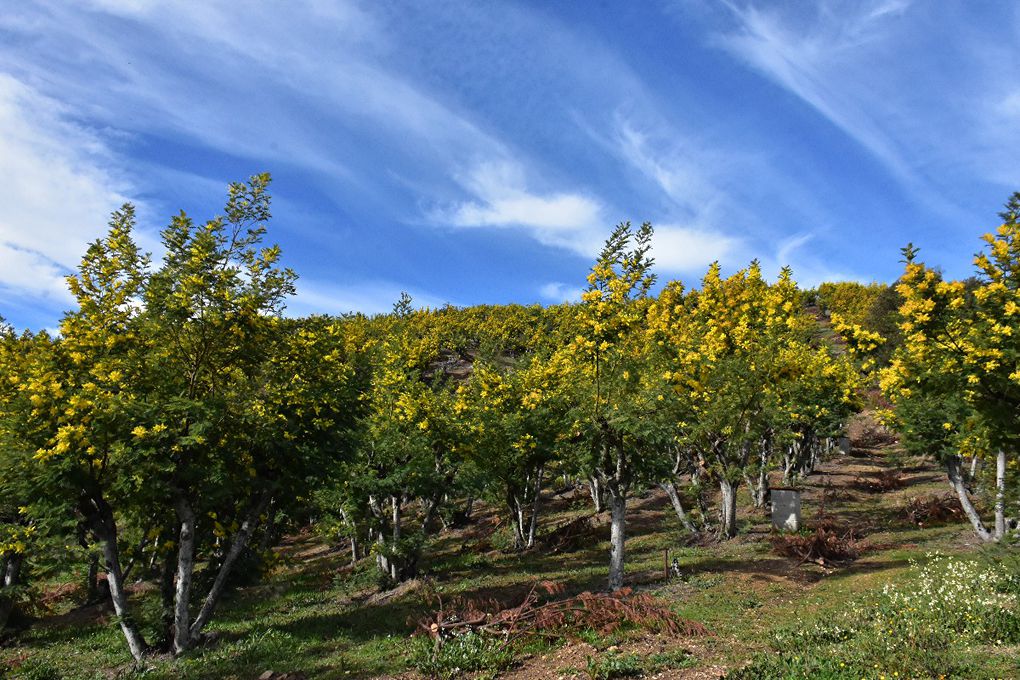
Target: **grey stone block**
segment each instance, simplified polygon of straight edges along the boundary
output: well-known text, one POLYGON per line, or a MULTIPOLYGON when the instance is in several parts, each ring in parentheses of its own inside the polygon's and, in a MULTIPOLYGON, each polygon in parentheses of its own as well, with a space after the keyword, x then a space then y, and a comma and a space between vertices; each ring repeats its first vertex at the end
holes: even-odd
POLYGON ((787 531, 798 531, 801 527, 801 491, 794 489, 771 489, 772 523, 774 528, 787 531))

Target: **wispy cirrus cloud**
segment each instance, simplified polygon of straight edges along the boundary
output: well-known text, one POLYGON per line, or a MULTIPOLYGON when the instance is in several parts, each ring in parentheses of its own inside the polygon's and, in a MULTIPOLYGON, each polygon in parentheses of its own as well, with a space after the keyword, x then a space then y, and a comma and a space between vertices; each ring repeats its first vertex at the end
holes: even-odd
POLYGON ((970 13, 966 3, 915 3, 908 0, 867 0, 853 4, 826 2, 816 4, 760 7, 753 3, 728 5, 737 28, 717 35, 717 44, 804 102, 862 146, 920 200, 960 216, 952 202, 960 185, 969 186, 978 178, 1013 186, 1020 178, 1014 161, 1020 150, 1020 113, 1013 99, 1020 90, 1020 72, 1015 50, 1004 48, 1020 39, 1020 20, 991 22, 970 13))
MULTIPOLYGON (((828 5, 819 10, 818 22, 793 25, 776 9, 763 10, 751 5, 744 7, 730 5, 740 29, 719 38, 720 44, 771 79, 803 100, 869 150, 901 178, 910 179, 913 174, 893 139, 882 127, 868 97, 860 96, 867 83, 857 80, 865 76, 862 56, 893 34, 888 23, 908 9, 909 3, 901 0, 882 0, 866 3, 857 11, 830 11, 828 5)), ((878 74, 873 72, 866 77, 873 78, 878 74)))
POLYGON ((403 286, 392 281, 382 280, 362 281, 346 285, 318 280, 299 279, 297 283, 297 294, 288 304, 287 313, 291 315, 329 314, 338 315, 349 313, 362 313, 369 315, 392 312, 393 305, 400 299, 401 293, 406 292, 411 295, 415 308, 438 308, 454 302, 439 298, 425 291, 403 286))
POLYGON ((11 76, 0 73, 0 242, 0 289, 7 304, 16 296, 20 305, 33 298, 52 308, 67 304, 72 300, 63 278, 74 268, 89 242, 101 233, 107 215, 121 204, 131 188, 123 178, 122 169, 103 138, 96 131, 74 122, 67 107, 11 76))

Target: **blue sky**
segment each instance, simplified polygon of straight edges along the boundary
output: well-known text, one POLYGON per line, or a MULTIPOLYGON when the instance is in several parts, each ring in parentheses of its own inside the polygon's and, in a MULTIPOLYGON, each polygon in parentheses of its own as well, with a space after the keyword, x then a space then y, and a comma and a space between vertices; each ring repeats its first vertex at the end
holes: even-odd
POLYGON ((274 221, 270 232, 301 279, 291 313, 387 310, 403 289, 422 304, 551 303, 575 297, 601 241, 616 222, 650 220, 657 228, 655 253, 660 277, 696 282, 713 259, 731 271, 757 257, 771 273, 787 263, 804 286, 835 279, 893 280, 899 272, 898 249, 909 240, 953 276, 967 276, 980 234, 993 228, 1001 205, 1020 181, 1020 4, 908 1, 789 3, 681 1, 585 2, 158 2, 115 0, 22 3, 8 0, 0 16, 0 313, 17 326, 52 327, 71 301, 62 281, 89 242, 102 234, 110 211, 128 199, 140 208, 140 241, 158 254, 158 229, 181 207, 202 220, 221 210, 227 182, 264 170, 274 175, 274 221))

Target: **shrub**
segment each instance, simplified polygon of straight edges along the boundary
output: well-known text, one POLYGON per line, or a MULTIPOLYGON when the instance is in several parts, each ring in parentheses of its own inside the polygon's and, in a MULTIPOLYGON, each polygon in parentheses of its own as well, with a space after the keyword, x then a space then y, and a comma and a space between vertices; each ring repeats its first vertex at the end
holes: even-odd
POLYGON ((587 657, 585 672, 590 680, 612 680, 617 678, 634 677, 639 677, 643 675, 645 670, 641 657, 635 654, 621 654, 617 652, 606 652, 605 654, 587 657))
POLYGON ((420 636, 412 639, 411 664, 425 677, 446 680, 471 672, 485 672, 496 674, 509 668, 515 662, 515 656, 512 648, 499 638, 474 632, 469 632, 447 638, 442 645, 438 646, 428 637, 420 636))
POLYGON ((584 672, 590 680, 611 680, 615 678, 640 677, 666 670, 688 668, 697 663, 697 658, 684 649, 677 649, 644 657, 634 653, 624 654, 614 649, 610 649, 603 654, 587 656, 584 672))

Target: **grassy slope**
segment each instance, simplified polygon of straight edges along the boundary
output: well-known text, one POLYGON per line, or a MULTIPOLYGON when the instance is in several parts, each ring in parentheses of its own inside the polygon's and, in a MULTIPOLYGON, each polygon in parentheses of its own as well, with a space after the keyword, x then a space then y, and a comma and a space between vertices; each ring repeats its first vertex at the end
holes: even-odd
MULTIPOLYGON (((716 635, 692 640, 670 640, 635 634, 616 640, 573 642, 561 648, 536 650, 511 676, 523 678, 558 677, 584 665, 585 657, 609 645, 644 654, 683 648, 695 658, 659 677, 718 677, 722 670, 743 664, 755 651, 765 649, 775 626, 809 620, 840 608, 853 595, 902 577, 910 561, 936 549, 951 554, 975 549, 968 526, 956 525, 920 529, 903 520, 899 509, 908 497, 946 490, 941 471, 925 465, 907 474, 908 487, 879 495, 859 488, 859 482, 888 466, 893 451, 856 449, 853 456, 828 461, 809 481, 803 504, 808 525, 820 509, 866 533, 863 557, 845 568, 827 568, 775 556, 769 547, 767 519, 759 513, 746 513, 737 540, 689 547, 664 497, 656 492, 634 500, 629 511, 628 578, 675 603, 678 613, 706 624, 716 635), (683 576, 667 580, 662 576, 663 550, 680 559, 683 576)), ((300 671, 314 678, 414 676, 407 669, 409 618, 425 612, 425 588, 409 587, 383 597, 375 594, 374 569, 366 562, 353 569, 346 567, 347 555, 318 544, 312 536, 298 536, 281 549, 282 564, 266 583, 239 591, 223 604, 211 627, 216 639, 184 661, 154 660, 149 677, 254 678, 269 668, 281 672, 300 671)), ((437 592, 496 598, 514 604, 536 580, 553 580, 576 592, 603 586, 608 552, 608 527, 603 523, 585 546, 556 554, 511 555, 474 549, 484 538, 495 516, 483 512, 469 529, 441 536, 432 546, 425 570, 437 592)), ((0 675, 34 672, 36 677, 95 678, 129 672, 131 663, 110 612, 94 607, 45 620, 6 643, 0 651, 0 675)), ((548 528, 592 510, 584 495, 550 498, 543 524, 548 528)), ((135 594, 148 620, 155 620, 154 593, 144 588, 135 594)))

